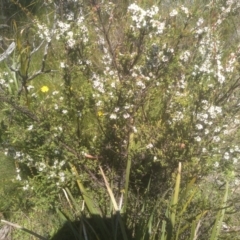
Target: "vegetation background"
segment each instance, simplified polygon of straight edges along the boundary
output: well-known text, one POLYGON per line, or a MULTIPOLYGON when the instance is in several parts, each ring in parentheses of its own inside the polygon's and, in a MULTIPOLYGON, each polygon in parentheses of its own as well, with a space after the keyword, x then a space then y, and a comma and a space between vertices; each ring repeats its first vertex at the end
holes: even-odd
POLYGON ((240 108, 239 93, 240 48, 238 23, 240 4, 237 0, 192 1, 142 0, 89 1, 81 0, 56 1, 1 0, 0 33, 1 37, 0 74, 0 209, 2 224, 13 225, 15 230, 6 233, 3 226, 0 230, 0 235, 9 234, 14 239, 164 239, 239 239, 239 122, 239 112, 240 108))

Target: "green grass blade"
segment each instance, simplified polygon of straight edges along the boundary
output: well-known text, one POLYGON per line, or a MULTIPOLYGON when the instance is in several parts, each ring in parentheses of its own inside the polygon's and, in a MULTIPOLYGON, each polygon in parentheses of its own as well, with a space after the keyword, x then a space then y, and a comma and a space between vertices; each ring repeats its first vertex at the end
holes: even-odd
POLYGON ((196 177, 192 178, 194 179, 191 179, 190 183, 189 181, 185 189, 182 194, 181 193, 180 199, 184 199, 188 196, 187 195, 192 189, 193 188, 196 181, 196 177))
MULTIPOLYGON (((105 239, 109 239, 109 230, 106 225, 103 218, 102 219, 102 215, 100 211, 90 194, 91 193, 88 193, 79 179, 77 177, 77 183, 80 190, 82 194, 87 207, 91 215, 95 222, 98 226, 103 236, 105 236, 105 239)), ((71 167, 72 173, 76 176, 78 176, 78 173, 75 167, 75 166, 70 163, 69 163, 71 167)))
POLYGON ((194 197, 194 196, 196 192, 196 191, 195 189, 187 200, 185 204, 184 204, 182 209, 180 213, 179 212, 179 216, 182 216, 183 214, 187 209, 187 208, 191 202, 193 197, 194 197))
POLYGON ((111 200, 114 207, 114 209, 116 212, 119 211, 118 206, 116 200, 112 191, 105 175, 100 165, 99 169, 100 167, 100 171, 104 179, 105 184, 111 200))
POLYGON ((214 226, 212 232, 210 240, 216 240, 218 239, 218 235, 219 235, 223 220, 226 208, 226 206, 228 195, 229 185, 227 181, 226 186, 226 188, 224 196, 222 201, 221 208, 218 212, 216 218, 214 226))
MULTIPOLYGON (((180 229, 178 235, 179 233, 179 237, 186 229, 190 229, 190 225, 191 225, 195 224, 194 223, 194 221, 199 222, 204 216, 208 211, 205 211, 199 214, 190 222, 189 222, 186 224, 180 229)), ((192 230, 193 226, 191 228, 192 230)))
POLYGON ((125 181, 124 196, 123 211, 121 212, 126 213, 128 198, 129 181, 130 177, 131 163, 132 159, 131 161, 131 152, 130 152, 134 145, 134 135, 132 132, 129 137, 129 141, 128 154, 127 163, 126 172, 125 181))
MULTIPOLYGON (((83 196, 85 202, 90 213, 94 215, 101 215, 101 214, 95 206, 95 205, 89 193, 87 193, 87 192, 80 180, 77 177, 77 184, 83 196)), ((70 164, 72 172, 75 176, 78 176, 78 173, 74 165, 70 164)))
MULTIPOLYGON (((111 199, 111 201, 113 205, 117 215, 117 221, 119 222, 121 230, 123 237, 124 240, 127 240, 127 236, 125 228, 123 223, 122 220, 120 213, 120 209, 118 207, 116 200, 112 191, 110 187, 106 177, 100 165, 100 171, 104 179, 105 184, 111 199)), ((117 227, 116 226, 115 232, 117 231, 117 227)))
POLYGON ((174 193, 172 200, 171 207, 172 209, 170 218, 171 220, 172 227, 176 226, 175 225, 176 213, 178 201, 178 198, 180 189, 181 173, 181 163, 179 163, 179 165, 176 179, 174 193))
POLYGON ((160 232, 162 232, 160 240, 166 240, 166 222, 167 221, 163 220, 162 225, 162 231, 160 232))
POLYGON ((66 191, 68 195, 69 196, 71 201, 73 205, 74 210, 77 211, 74 213, 78 215, 81 214, 81 208, 72 195, 69 189, 67 188, 66 187, 66 191))
POLYGON ((191 234, 189 240, 194 240, 195 239, 195 235, 196 231, 194 230, 196 230, 197 222, 196 220, 192 222, 191 230, 191 234))

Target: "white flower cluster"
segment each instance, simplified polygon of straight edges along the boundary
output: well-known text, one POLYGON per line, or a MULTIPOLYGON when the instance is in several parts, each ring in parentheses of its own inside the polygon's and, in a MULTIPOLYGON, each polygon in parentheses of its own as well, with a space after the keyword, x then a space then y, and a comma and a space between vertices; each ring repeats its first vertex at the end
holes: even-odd
MULTIPOLYGON (((15 159, 16 163, 25 163, 27 166, 36 168, 38 172, 43 172, 48 173, 48 178, 57 178, 61 181, 59 182, 64 182, 66 178, 65 174, 62 170, 63 166, 67 163, 66 162, 65 160, 58 161, 60 160, 55 159, 52 166, 51 166, 45 163, 47 162, 41 161, 34 161, 32 157, 30 155, 23 153, 19 151, 10 151, 9 149, 5 149, 5 155, 7 156, 11 155, 15 159)), ((21 181, 22 181, 21 172, 20 168, 16 167, 16 180, 21 181)), ((29 183, 25 181, 22 182, 27 184, 23 187, 24 191, 29 189, 29 183)), ((58 154, 58 150, 55 150, 55 154, 58 154)))
POLYGON ((160 35, 158 34, 162 34, 165 27, 165 21, 161 22, 157 19, 154 19, 157 14, 158 14, 159 10, 160 9, 156 6, 155 5, 150 8, 151 9, 145 10, 141 8, 135 3, 133 3, 128 7, 128 11, 131 15, 132 21, 133 21, 133 25, 131 25, 132 29, 141 29, 152 28, 156 29, 156 30, 155 34, 160 35))
POLYGON ((174 16, 178 15, 178 11, 175 9, 174 9, 170 12, 169 16, 170 14, 170 17, 174 17, 174 16))
POLYGON ((38 36, 42 39, 48 41, 46 42, 51 42, 52 34, 48 27, 44 24, 39 22, 40 21, 36 21, 36 24, 38 28, 38 36))
POLYGON ((189 51, 187 50, 185 51, 182 53, 181 52, 180 59, 181 61, 186 62, 188 61, 191 55, 189 51))
MULTIPOLYGON (((85 44, 88 42, 89 38, 88 34, 88 30, 84 23, 84 17, 80 16, 79 18, 75 20, 76 26, 76 28, 74 28, 73 24, 72 24, 65 22, 59 20, 57 23, 56 35, 56 39, 58 40, 64 38, 66 41, 66 45, 70 48, 74 48, 74 47, 76 44, 76 39, 80 40, 85 44)), ((73 19, 69 19, 69 21, 71 20, 73 19)))

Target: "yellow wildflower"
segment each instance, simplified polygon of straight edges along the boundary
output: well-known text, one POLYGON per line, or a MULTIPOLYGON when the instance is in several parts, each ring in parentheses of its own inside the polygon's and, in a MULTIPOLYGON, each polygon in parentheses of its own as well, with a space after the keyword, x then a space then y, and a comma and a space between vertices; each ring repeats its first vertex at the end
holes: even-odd
POLYGON ((41 89, 42 92, 44 93, 49 91, 49 88, 47 86, 43 86, 41 89))
POLYGON ((97 113, 99 117, 102 117, 103 116, 103 112, 102 111, 98 111, 98 113, 97 113))

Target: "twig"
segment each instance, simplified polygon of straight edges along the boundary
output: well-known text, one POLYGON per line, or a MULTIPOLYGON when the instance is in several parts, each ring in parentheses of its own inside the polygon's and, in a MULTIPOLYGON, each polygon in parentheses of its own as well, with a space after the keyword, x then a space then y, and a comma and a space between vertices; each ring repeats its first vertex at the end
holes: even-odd
POLYGON ((22 106, 18 105, 12 100, 5 96, 2 96, 0 93, 0 100, 3 102, 5 102, 12 106, 12 107, 26 116, 33 120, 37 122, 39 122, 39 120, 37 116, 32 112, 28 109, 22 106))
POLYGON ((14 50, 16 46, 15 42, 12 42, 4 53, 0 55, 0 62, 7 58, 14 50))
POLYGON ((14 223, 8 222, 10 221, 2 220, 0 221, 11 226, 15 228, 19 229, 28 233, 42 240, 47 240, 49 239, 45 238, 38 234, 19 225, 14 223))

